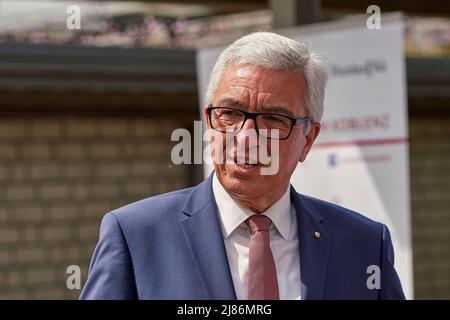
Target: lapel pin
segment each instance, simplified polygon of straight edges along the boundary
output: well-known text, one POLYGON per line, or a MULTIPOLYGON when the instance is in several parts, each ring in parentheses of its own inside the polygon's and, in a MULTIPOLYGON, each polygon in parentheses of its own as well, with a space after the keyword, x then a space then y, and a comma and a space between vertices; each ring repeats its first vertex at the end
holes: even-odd
POLYGON ((314 233, 313 233, 315 238, 320 239, 321 237, 321 236, 320 232, 315 231, 314 233))

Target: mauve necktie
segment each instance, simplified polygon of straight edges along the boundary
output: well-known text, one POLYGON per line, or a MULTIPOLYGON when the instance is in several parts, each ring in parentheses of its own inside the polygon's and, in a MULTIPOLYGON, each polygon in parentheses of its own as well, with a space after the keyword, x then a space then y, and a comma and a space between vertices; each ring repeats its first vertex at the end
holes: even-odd
POLYGON ((279 296, 276 269, 273 255, 270 246, 270 227, 272 223, 269 217, 260 214, 256 214, 247 219, 246 223, 252 235, 250 240, 249 261, 248 274, 247 297, 248 300, 278 300, 279 296))

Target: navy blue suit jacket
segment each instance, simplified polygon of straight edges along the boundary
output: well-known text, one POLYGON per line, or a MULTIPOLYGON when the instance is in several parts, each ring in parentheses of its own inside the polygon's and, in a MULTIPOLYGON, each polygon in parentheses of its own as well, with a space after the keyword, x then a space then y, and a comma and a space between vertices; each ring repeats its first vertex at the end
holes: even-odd
MULTIPOLYGON (((212 189, 212 175, 198 186, 152 197, 120 208, 105 215, 101 224, 99 241, 93 255, 88 279, 81 294, 80 299, 236 299, 219 220, 218 211, 212 189)), ((299 194, 291 187, 291 200, 296 210, 298 226, 301 282, 302 299, 405 299, 394 265, 394 254, 389 232, 386 226, 349 210, 330 203, 299 194), (380 267, 380 289, 369 289, 366 282, 372 273, 367 273, 367 269, 371 264, 380 267), (319 232, 321 236, 317 238, 314 232, 319 232)))

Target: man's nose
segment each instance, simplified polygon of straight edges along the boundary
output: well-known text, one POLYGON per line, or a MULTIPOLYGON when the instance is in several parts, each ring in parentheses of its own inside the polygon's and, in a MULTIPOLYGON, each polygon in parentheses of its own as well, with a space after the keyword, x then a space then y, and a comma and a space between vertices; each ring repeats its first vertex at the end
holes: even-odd
POLYGON ((257 146, 258 144, 258 133, 256 129, 256 124, 254 119, 248 118, 244 123, 242 128, 237 135, 236 138, 238 144, 246 145, 247 148, 257 146))

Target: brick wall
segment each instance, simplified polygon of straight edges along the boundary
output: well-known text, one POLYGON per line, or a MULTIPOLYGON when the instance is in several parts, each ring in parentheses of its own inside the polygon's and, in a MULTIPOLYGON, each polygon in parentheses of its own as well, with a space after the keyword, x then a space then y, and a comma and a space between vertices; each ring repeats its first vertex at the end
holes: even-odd
POLYGON ((189 186, 193 183, 188 167, 171 165, 170 152, 174 143, 170 142, 170 134, 176 127, 186 127, 188 119, 180 117, 134 115, 105 116, 67 115, 55 114, 22 116, 1 115, 0 120, 0 298, 35 299, 39 298, 64 299, 78 298, 80 291, 66 289, 66 267, 73 264, 81 266, 83 285, 87 275, 88 265, 97 240, 101 218, 106 212, 130 202, 156 194, 189 186))
POLYGON ((443 114, 435 114, 436 118, 430 118, 431 111, 427 111, 428 117, 418 116, 410 119, 410 148, 412 219, 414 265, 415 299, 450 299, 450 139, 450 116, 443 114))

